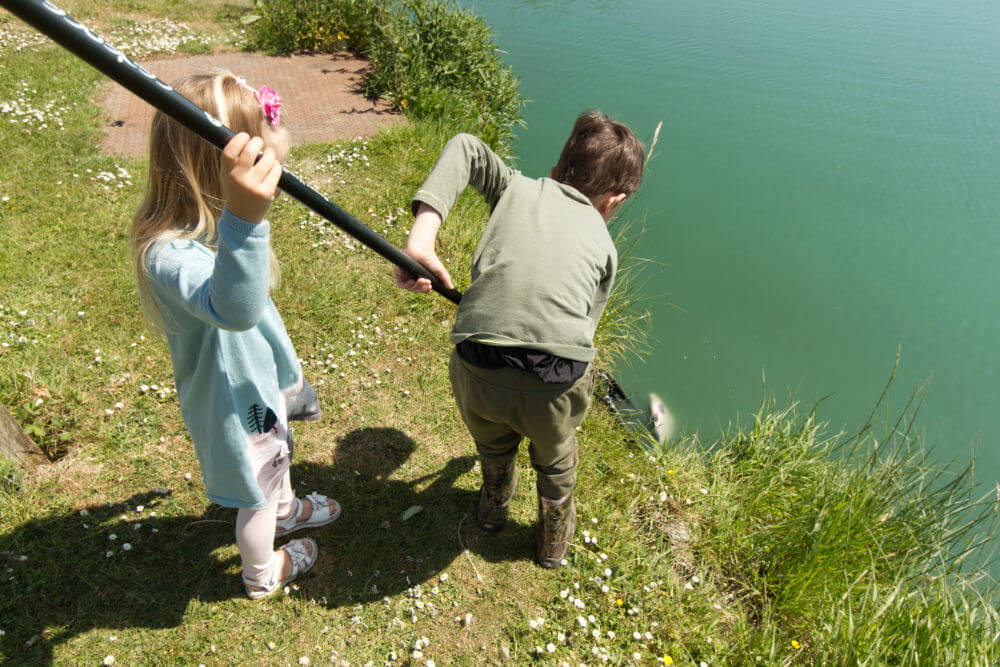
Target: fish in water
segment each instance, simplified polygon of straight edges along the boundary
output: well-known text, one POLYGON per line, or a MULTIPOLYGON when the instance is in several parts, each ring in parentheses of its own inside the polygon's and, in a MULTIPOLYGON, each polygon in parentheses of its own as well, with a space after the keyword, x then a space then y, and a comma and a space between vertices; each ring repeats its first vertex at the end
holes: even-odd
POLYGON ((676 426, 674 418, 672 414, 667 408, 662 399, 652 392, 649 396, 650 404, 650 410, 653 427, 658 442, 662 443, 673 438, 676 426))
POLYGON ((676 437, 676 421, 661 398, 654 394, 650 394, 650 409, 648 413, 638 408, 609 373, 601 368, 596 371, 602 382, 598 394, 601 399, 625 427, 637 434, 641 433, 649 435, 649 441, 640 436, 639 441, 646 449, 651 439, 661 444, 676 437))

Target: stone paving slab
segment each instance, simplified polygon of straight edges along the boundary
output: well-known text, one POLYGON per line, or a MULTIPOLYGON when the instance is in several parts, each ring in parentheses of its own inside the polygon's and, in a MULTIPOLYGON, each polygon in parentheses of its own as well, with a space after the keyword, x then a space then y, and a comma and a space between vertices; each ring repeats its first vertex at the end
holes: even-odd
MULTIPOLYGON (((292 145, 374 135, 382 127, 405 122, 405 116, 391 110, 386 102, 365 99, 362 90, 362 80, 369 63, 349 53, 300 55, 277 57, 253 53, 234 53, 153 60, 140 63, 149 71, 168 83, 185 74, 202 69, 217 67, 231 70, 255 88, 266 84, 282 95, 282 122, 290 132, 292 145)), ((141 155, 146 153, 153 110, 151 106, 116 83, 109 81, 100 100, 105 122, 102 150, 117 155, 141 155)))

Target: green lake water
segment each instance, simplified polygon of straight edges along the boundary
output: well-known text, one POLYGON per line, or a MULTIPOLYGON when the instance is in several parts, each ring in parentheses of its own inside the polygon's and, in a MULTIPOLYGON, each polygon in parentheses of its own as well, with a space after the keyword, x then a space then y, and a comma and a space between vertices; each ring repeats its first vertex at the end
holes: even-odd
POLYGON ((1000 278, 1000 3, 987 1, 843 0, 834 3, 745 0, 465 0, 490 24, 529 101, 515 147, 519 168, 529 176, 548 175, 577 112, 596 107, 627 123, 645 140, 663 120, 657 153, 629 215, 647 220, 639 255, 657 261, 644 272, 652 316, 653 352, 633 369, 620 369, 619 380, 640 404, 651 390, 661 395, 682 425, 710 443, 725 425, 756 410, 766 388, 783 406, 793 397, 807 407, 824 395, 819 414, 837 429, 856 427, 867 416, 889 375, 898 347, 903 356, 894 392, 897 407, 920 381, 931 380, 920 421, 940 460, 971 456, 971 444, 979 444, 976 478, 989 488, 1000 478, 1000 351, 1000 278))

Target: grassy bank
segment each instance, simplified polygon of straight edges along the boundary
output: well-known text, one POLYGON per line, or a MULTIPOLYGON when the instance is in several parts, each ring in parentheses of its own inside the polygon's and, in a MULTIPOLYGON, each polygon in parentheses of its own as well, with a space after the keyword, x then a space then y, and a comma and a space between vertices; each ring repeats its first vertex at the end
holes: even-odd
MULTIPOLYGON (((507 530, 492 536, 474 526, 478 473, 470 444, 450 397, 446 366, 452 306, 441 297, 404 294, 392 286, 388 265, 291 200, 280 199, 270 215, 284 283, 273 295, 325 412, 321 422, 299 426, 293 477, 300 491, 326 491, 344 503, 344 516, 316 534, 322 556, 316 568, 283 596, 255 604, 243 596, 232 526, 235 512, 207 504, 177 405, 165 343, 145 327, 131 286, 125 232, 145 177, 142 161, 110 158, 97 152, 99 76, 64 52, 34 41, 17 23, 0 17, 0 102, 25 113, 4 112, 0 128, 0 402, 12 409, 57 462, 27 476, 0 466, 0 658, 12 664, 172 662, 193 664, 408 663, 493 662, 683 664, 997 664, 997 599, 961 554, 995 513, 993 502, 976 503, 968 477, 935 472, 910 441, 907 420, 876 423, 857 439, 834 438, 809 416, 765 405, 751 427, 707 444, 681 440, 654 457, 641 451, 598 405, 581 428, 580 525, 566 568, 550 573, 532 564, 534 503, 526 454, 518 460, 525 478, 507 530)), ((302 147, 290 156, 294 171, 399 246, 409 225, 407 204, 453 127, 420 120, 371 140, 302 147)), ((467 193, 442 232, 440 252, 462 288, 486 207, 467 193)), ((241 7, 199 2, 199 31, 208 49, 225 48, 239 33, 241 7)), ((95 4, 78 2, 73 10, 103 27, 182 16, 170 3, 138 3, 140 16, 104 17, 95 4)))

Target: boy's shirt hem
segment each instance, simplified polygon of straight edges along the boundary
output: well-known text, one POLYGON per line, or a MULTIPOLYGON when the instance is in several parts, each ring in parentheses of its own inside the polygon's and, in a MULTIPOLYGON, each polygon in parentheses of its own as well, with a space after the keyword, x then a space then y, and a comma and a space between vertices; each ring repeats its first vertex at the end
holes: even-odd
POLYGON ((534 350, 518 347, 489 345, 467 339, 455 345, 455 350, 463 361, 477 367, 487 369, 514 368, 531 373, 547 384, 564 384, 574 382, 582 376, 591 363, 563 358, 540 350, 534 350))
POLYGON ((570 345, 528 341, 519 340, 498 334, 482 332, 474 333, 463 333, 452 331, 449 336, 449 340, 456 345, 466 340, 478 343, 500 347, 517 347, 542 352, 573 361, 592 362, 596 356, 597 350, 593 347, 585 347, 570 345))

